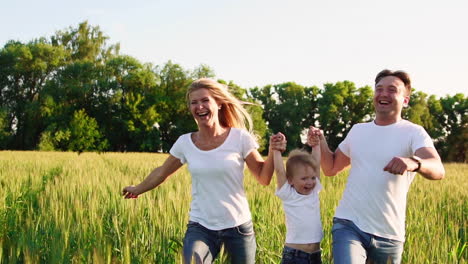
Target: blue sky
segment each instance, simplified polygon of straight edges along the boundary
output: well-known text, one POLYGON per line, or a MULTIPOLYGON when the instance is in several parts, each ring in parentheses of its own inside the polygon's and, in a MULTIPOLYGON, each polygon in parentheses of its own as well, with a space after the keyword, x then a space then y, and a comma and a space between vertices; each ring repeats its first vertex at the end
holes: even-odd
POLYGON ((280 1, 274 0, 191 0, 135 0, 131 1, 87 0, 78 1, 56 0, 20 0, 10 1, 2 0, 0 22, 0 47, 12 39, 26 42, 42 36, 49 37, 59 30, 74 27, 86 20, 93 26, 99 26, 109 38, 109 43, 121 43, 121 53, 132 56, 144 63, 149 62, 160 65, 170 60, 190 70, 203 63, 214 69, 217 78, 231 80, 245 88, 291 81, 307 86, 314 85, 322 87, 324 83, 348 80, 354 82, 357 86, 372 85, 375 75, 384 68, 405 70, 411 74, 416 90, 440 96, 462 93, 467 94, 468 58, 468 0, 395 0, 391 1, 369 0, 329 0, 325 1, 299 0, 280 1))

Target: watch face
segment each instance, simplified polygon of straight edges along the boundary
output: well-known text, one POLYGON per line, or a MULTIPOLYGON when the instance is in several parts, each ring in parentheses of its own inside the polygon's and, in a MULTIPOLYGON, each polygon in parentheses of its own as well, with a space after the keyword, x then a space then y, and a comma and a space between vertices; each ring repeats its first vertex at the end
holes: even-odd
POLYGON ((411 159, 415 161, 417 164, 418 165, 416 169, 412 171, 414 171, 415 172, 419 170, 421 166, 421 158, 417 156, 412 156, 411 159))

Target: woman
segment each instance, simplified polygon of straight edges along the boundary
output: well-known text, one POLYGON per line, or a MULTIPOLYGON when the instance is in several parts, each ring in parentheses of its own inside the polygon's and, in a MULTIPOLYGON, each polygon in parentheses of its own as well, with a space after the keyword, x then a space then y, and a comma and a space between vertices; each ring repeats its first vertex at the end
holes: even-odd
MULTIPOLYGON (((272 150, 265 161, 257 151, 258 145, 251 134, 252 124, 250 116, 235 97, 229 93, 226 86, 210 79, 199 79, 191 84, 187 93, 187 100, 190 111, 198 126, 198 131, 180 136, 171 149, 170 154, 162 166, 154 169, 140 185, 124 187, 123 192, 124 198, 133 198, 160 185, 165 179, 186 163, 192 177, 192 200, 188 226, 184 240, 183 252, 185 264, 194 260, 198 263, 212 263, 223 245, 230 256, 232 263, 254 263, 256 247, 255 238, 250 210, 245 194, 243 183, 244 162, 260 184, 266 185, 270 183, 274 169, 272 150)), ((285 150, 285 139, 273 136, 271 149, 285 150)))

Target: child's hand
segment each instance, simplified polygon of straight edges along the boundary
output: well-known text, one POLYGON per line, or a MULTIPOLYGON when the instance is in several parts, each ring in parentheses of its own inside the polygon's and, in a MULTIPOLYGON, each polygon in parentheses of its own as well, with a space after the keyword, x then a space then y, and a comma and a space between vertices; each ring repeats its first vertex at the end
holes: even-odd
POLYGON ((307 137, 307 144, 312 147, 319 145, 322 134, 322 131, 319 129, 312 126, 310 126, 307 137))
POLYGON ((269 142, 271 151, 272 150, 277 150, 283 152, 286 150, 286 142, 287 144, 286 137, 280 132, 277 133, 277 134, 270 136, 270 142, 269 142))

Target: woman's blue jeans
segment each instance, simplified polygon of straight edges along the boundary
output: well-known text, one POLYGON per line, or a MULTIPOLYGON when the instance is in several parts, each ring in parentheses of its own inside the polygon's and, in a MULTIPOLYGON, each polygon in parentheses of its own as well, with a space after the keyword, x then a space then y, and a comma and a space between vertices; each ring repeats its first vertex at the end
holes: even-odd
POLYGON ((397 264, 401 263, 401 254, 402 256, 404 242, 380 237, 369 234, 362 231, 351 221, 346 219, 334 218, 332 231, 333 241, 333 253, 334 263, 341 264, 363 264, 369 261, 368 263, 381 263, 386 264, 388 263, 397 264))
POLYGON ((252 220, 239 226, 221 230, 211 230, 206 228, 198 223, 190 221, 187 226, 187 230, 185 235, 183 249, 184 263, 212 263, 216 258, 220 251, 222 245, 228 254, 232 263, 239 264, 251 264, 255 263, 256 243, 252 220))

